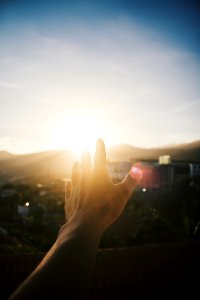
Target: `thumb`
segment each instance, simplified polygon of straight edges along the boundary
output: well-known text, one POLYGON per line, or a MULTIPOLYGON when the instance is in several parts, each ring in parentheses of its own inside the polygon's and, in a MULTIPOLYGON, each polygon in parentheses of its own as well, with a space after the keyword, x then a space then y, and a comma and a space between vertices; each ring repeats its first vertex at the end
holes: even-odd
POLYGON ((140 168, 136 167, 132 167, 130 172, 126 175, 125 179, 119 184, 121 189, 122 189, 122 193, 123 193, 125 198, 128 200, 128 199, 131 195, 136 186, 138 185, 142 178, 142 170, 140 168))

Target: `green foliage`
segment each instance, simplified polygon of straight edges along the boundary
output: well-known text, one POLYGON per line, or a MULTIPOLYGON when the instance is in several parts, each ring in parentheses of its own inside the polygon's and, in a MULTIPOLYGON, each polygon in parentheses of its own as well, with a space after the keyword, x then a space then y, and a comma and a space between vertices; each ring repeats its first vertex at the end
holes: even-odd
MULTIPOLYGON (((197 238, 199 234, 200 214, 200 177, 192 178, 183 178, 177 182, 169 189, 148 190, 147 192, 135 191, 129 201, 121 217, 106 231, 101 240, 100 247, 124 247, 150 243, 159 243, 180 240, 197 238)), ((57 236, 60 226, 65 222, 64 207, 64 184, 60 185, 55 185, 44 189, 45 193, 41 194, 39 189, 35 187, 22 185, 16 186, 11 185, 3 186, 3 192, 7 189, 12 189, 17 192, 2 201, 3 205, 7 202, 23 205, 27 200, 30 203, 28 216, 24 217, 16 216, 16 212, 12 209, 4 211, 4 219, 2 218, 0 222, 0 247, 0 253, 27 253, 44 252, 48 250, 54 242, 57 236), (20 198, 15 196, 20 194, 20 198)))
POLYGON ((200 221, 200 181, 199 177, 191 179, 189 178, 183 178, 177 182, 175 184, 171 189, 150 190, 145 193, 140 191, 135 192, 132 196, 121 218, 104 235, 101 242, 101 247, 115 247, 117 243, 120 246, 131 246, 141 244, 166 242, 179 240, 192 239, 197 237, 197 228, 200 221), (123 228, 125 223, 127 225, 123 228))

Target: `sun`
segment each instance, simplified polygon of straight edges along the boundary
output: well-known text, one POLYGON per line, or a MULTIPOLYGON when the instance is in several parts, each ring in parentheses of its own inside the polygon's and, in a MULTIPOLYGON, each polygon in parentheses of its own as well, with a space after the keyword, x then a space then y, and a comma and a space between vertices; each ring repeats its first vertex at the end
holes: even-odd
POLYGON ((67 149, 73 152, 76 156, 80 156, 83 151, 88 151, 92 154, 94 153, 96 141, 99 138, 103 138, 106 142, 110 140, 108 127, 107 127, 105 122, 101 118, 87 114, 77 114, 77 113, 72 116, 62 116, 62 118, 58 118, 53 127, 51 137, 51 143, 54 149, 67 149))

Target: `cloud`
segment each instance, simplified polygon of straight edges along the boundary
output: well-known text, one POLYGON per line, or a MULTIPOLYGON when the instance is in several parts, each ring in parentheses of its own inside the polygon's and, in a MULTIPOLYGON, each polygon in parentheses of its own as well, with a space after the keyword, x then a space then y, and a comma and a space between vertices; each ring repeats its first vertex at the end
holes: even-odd
MULTIPOLYGON (((192 118, 192 110, 198 110, 200 91, 199 87, 200 69, 199 63, 192 53, 174 44, 170 44, 168 40, 156 33, 152 29, 141 26, 123 17, 115 20, 107 21, 94 25, 78 22, 70 26, 64 26, 58 30, 43 33, 32 28, 28 28, 20 33, 17 39, 7 38, 8 51, 0 51, 2 59, 10 57, 14 62, 2 64, 0 79, 0 87, 6 88, 1 99, 5 107, 8 102, 17 103, 23 98, 23 110, 17 105, 18 118, 26 113, 34 110, 35 113, 29 113, 29 127, 34 126, 35 131, 39 130, 35 123, 34 116, 45 114, 45 122, 41 125, 44 131, 54 119, 63 114, 67 117, 71 116, 71 111, 80 112, 89 107, 103 119, 110 121, 113 129, 116 133, 116 142, 125 142, 145 145, 159 141, 170 144, 171 140, 165 142, 165 137, 171 137, 173 132, 180 132, 177 117, 181 118, 182 132, 190 128, 191 138, 195 127, 199 127, 196 118, 192 118), (48 105, 48 111, 40 113, 41 103, 48 105), (189 118, 185 118, 186 111, 191 111, 189 118), (9 89, 16 89, 16 91, 6 91, 9 89), (25 87, 22 91, 18 88, 25 87), (149 137, 144 138, 145 134, 149 137)), ((13 126, 18 126, 17 118, 13 117, 13 126)))
POLYGON ((178 107, 176 107, 169 113, 176 113, 174 114, 182 112, 187 111, 196 107, 197 106, 199 106, 198 108, 200 109, 200 100, 195 100, 187 103, 185 103, 178 107))
MULTIPOLYGON (((18 136, 13 137, 9 136, 0 136, 0 151, 3 150, 5 150, 12 153, 18 154, 25 153, 29 153, 33 152, 33 146, 31 142, 27 139, 23 139, 22 137, 18 136)), ((37 146, 35 149, 36 149, 37 152, 37 146)))

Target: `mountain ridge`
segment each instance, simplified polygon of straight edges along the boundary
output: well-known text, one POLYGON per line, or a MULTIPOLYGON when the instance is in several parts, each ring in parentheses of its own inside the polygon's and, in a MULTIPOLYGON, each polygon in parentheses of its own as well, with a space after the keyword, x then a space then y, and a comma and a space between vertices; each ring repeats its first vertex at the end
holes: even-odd
POLYGON ((179 144, 175 146, 171 147, 169 146, 165 147, 165 146, 161 147, 143 148, 136 147, 129 145, 117 145, 108 149, 107 154, 108 152, 108 159, 118 161, 127 160, 146 160, 144 159, 149 160, 147 159, 154 160, 158 160, 159 156, 162 155, 170 155, 172 158, 172 160, 194 161, 199 161, 200 163, 200 140, 199 140, 189 143, 179 144))
MULTIPOLYGON (((179 148, 188 148, 199 147, 200 149, 200 140, 195 140, 191 142, 174 144, 165 145, 157 147, 140 147, 130 144, 117 144, 112 146, 107 149, 109 151, 115 148, 122 147, 127 147, 137 150, 145 151, 154 150, 170 149, 179 148)), ((29 153, 22 154, 18 154, 12 153, 6 150, 0 150, 0 159, 6 157, 17 157, 28 156, 37 155, 49 153, 56 153, 68 151, 66 152, 73 152, 67 149, 66 150, 56 149, 50 149, 52 150, 47 150, 29 153)))
MULTIPOLYGON (((0 151, 0 181, 3 177, 3 181, 8 181, 12 178, 36 178, 38 181, 45 178, 62 178, 70 176, 72 167, 76 159, 72 152, 68 150, 48 150, 50 151, 37 152, 30 154, 19 154, 21 155, 11 154, 6 151, 0 151)), ((191 143, 181 144, 174 147, 142 148, 122 144, 113 146, 107 149, 107 160, 111 162, 153 160, 158 160, 160 155, 170 155, 173 161, 200 162, 200 140, 191 143)))

